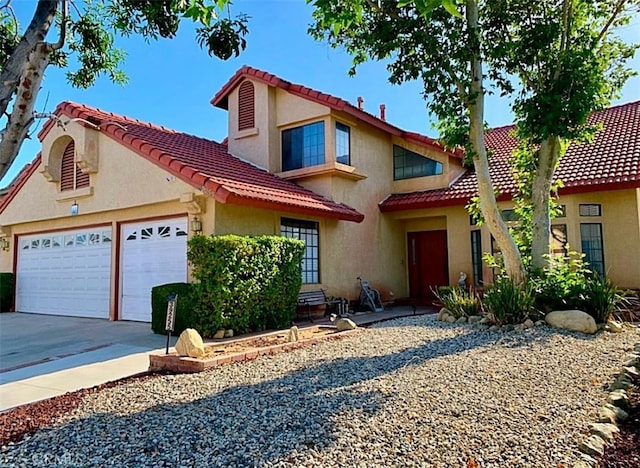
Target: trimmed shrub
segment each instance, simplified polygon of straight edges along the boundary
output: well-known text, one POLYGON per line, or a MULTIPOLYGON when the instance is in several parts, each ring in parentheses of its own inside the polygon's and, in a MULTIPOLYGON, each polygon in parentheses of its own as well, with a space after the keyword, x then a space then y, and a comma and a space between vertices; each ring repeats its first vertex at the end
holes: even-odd
POLYGON ((168 296, 172 294, 177 294, 176 313, 173 335, 179 335, 185 328, 194 328, 194 309, 197 302, 194 285, 187 283, 170 283, 153 287, 151 292, 152 308, 152 320, 151 324, 153 332, 159 334, 166 334, 165 328, 168 296))
POLYGON ((440 287, 437 291, 436 296, 445 308, 456 318, 481 315, 483 311, 481 299, 474 290, 467 291, 457 286, 453 287, 440 287))
POLYGON ((484 304, 496 324, 518 324, 524 322, 534 310, 534 296, 533 289, 529 283, 521 284, 517 283, 507 276, 502 276, 497 278, 491 286, 484 292, 484 304))
POLYGON ((13 273, 7 272, 2 272, 0 275, 0 312, 8 312, 10 309, 12 301, 13 285, 13 273))
POLYGON ((301 264, 305 246, 303 241, 277 236, 263 236, 249 237, 233 235, 219 236, 195 236, 189 242, 188 258, 193 267, 193 274, 196 279, 198 302, 195 308, 195 328, 204 336, 212 336, 219 328, 232 329, 238 333, 290 326, 295 314, 297 296, 301 286, 301 264))

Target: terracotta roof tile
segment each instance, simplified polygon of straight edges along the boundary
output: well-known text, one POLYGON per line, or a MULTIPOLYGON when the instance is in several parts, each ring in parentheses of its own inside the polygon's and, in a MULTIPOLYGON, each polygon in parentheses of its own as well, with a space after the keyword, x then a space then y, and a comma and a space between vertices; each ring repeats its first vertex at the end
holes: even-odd
MULTIPOLYGON (((602 124, 602 129, 598 131, 593 141, 588 144, 571 143, 555 174, 556 180, 562 180, 564 186, 558 193, 563 194, 640 187, 640 101, 612 107, 594 114, 588 119, 591 124, 602 124)), ((380 205, 381 211, 392 211, 462 204, 466 204, 477 192, 477 180, 474 172, 469 171, 448 187, 436 190, 390 195, 380 205)), ((509 169, 508 159, 518 143, 513 135, 514 125, 491 129, 486 136, 487 147, 493 152, 490 161, 490 172, 495 185, 499 190, 499 200, 509 199, 515 191, 515 185, 509 169)))
MULTIPOLYGON (((229 154, 226 146, 213 141, 104 111, 88 106, 71 102, 62 102, 55 110, 56 115, 83 119, 92 123, 77 122, 86 126, 97 125, 103 133, 127 146, 135 152, 184 181, 203 191, 220 202, 252 206, 289 212, 359 222, 364 219, 364 215, 346 205, 337 203, 287 180, 281 178, 229 154)), ((41 140, 53 125, 51 119, 43 128, 39 135, 41 140)))
POLYGON ((249 78, 271 86, 280 88, 294 95, 326 106, 334 110, 342 111, 388 133, 446 153, 450 156, 460 159, 463 155, 462 151, 458 150, 453 151, 445 148, 438 140, 417 133, 405 131, 361 109, 338 97, 309 88, 303 85, 291 83, 267 72, 247 66, 243 66, 234 75, 216 94, 211 101, 212 105, 228 110, 228 96, 244 79, 249 78))

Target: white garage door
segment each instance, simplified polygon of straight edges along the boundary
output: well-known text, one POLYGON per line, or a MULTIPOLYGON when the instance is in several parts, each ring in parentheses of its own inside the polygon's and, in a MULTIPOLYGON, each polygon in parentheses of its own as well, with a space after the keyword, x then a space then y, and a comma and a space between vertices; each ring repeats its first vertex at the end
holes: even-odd
POLYGON ((25 312, 86 317, 109 318, 110 276, 112 233, 111 228, 101 227, 88 229, 23 236, 19 237, 19 246, 16 281, 16 309, 21 312, 25 312))
POLYGON ((151 287, 167 283, 187 281, 187 218, 181 218, 160 221, 146 222, 126 225, 122 226, 122 256, 121 264, 122 268, 120 314, 120 319, 151 322, 151 287))

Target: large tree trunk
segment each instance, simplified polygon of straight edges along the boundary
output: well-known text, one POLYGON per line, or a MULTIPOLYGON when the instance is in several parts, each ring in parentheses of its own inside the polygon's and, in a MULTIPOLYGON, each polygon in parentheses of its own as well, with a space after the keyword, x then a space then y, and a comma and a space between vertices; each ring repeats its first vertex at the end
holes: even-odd
POLYGON ((0 75, 0 115, 5 115, 12 98, 16 94, 16 99, 6 127, 2 131, 2 138, 0 142, 0 179, 5 175, 18 153, 24 139, 28 133, 28 128, 32 121, 32 113, 51 49, 44 41, 54 19, 59 0, 39 0, 31 22, 15 49, 3 65, 0 75))
POLYGON ((469 43, 472 47, 473 55, 471 62, 472 81, 470 90, 471 98, 467 105, 470 116, 470 140, 474 151, 473 158, 478 184, 478 194, 482 216, 490 232, 495 239, 502 253, 506 272, 514 281, 521 282, 525 277, 525 271, 519 250, 514 240, 501 216, 493 188, 484 138, 484 97, 482 64, 478 36, 478 6, 475 0, 467 0, 466 16, 470 36, 469 43))
POLYGON ((541 142, 538 152, 538 163, 532 186, 532 242, 531 249, 533 269, 542 269, 548 265, 548 255, 550 251, 550 200, 551 186, 554 174, 561 152, 561 142, 559 137, 553 136, 547 138, 541 142))

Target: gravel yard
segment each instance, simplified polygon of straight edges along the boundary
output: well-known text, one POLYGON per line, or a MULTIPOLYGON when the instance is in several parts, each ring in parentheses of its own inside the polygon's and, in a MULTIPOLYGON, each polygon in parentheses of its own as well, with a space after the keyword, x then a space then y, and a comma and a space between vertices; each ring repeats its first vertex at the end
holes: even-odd
POLYGON ((79 407, 50 427, 17 444, 1 448, 0 466, 339 466, 546 467, 571 466, 577 459, 577 447, 606 397, 605 390, 625 355, 639 339, 638 330, 617 334, 580 335, 539 327, 518 332, 482 331, 465 326, 439 323, 433 315, 400 319, 380 324, 349 338, 239 364, 229 365, 198 374, 162 376, 109 388, 85 396, 79 407))

